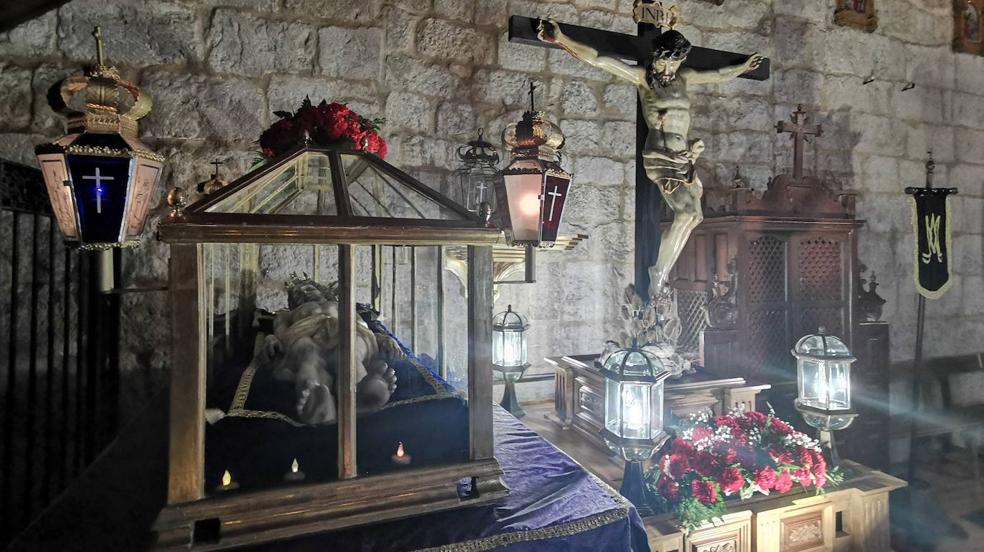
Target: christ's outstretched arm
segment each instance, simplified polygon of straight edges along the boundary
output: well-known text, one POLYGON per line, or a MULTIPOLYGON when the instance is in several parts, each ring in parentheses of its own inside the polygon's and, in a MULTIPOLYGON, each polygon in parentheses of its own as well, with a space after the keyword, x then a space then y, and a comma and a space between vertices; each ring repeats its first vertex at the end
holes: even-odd
POLYGON ((629 65, 617 59, 599 55, 596 49, 572 39, 562 33, 558 24, 552 20, 543 20, 538 29, 538 36, 541 41, 556 44, 566 50, 577 59, 587 64, 605 71, 619 78, 630 82, 636 85, 641 85, 645 83, 645 71, 639 67, 629 65))
POLYGON ((756 53, 752 55, 743 63, 714 70, 703 71, 699 71, 689 68, 682 68, 679 72, 682 77, 690 84, 717 84, 727 82, 733 80, 750 71, 757 69, 763 61, 764 57, 756 53))

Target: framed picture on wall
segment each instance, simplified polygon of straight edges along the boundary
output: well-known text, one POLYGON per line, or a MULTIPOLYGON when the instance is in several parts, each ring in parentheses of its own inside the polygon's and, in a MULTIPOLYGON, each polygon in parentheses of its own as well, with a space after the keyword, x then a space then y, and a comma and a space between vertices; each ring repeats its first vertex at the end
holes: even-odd
POLYGON ((875 11, 875 0, 836 0, 837 6, 835 12, 835 21, 838 25, 854 27, 868 32, 872 32, 877 28, 878 20, 875 11))
POLYGON ((984 47, 982 47, 982 40, 984 33, 984 24, 982 24, 982 12, 984 12, 984 0, 954 0, 954 36, 953 47, 954 51, 980 55, 984 55, 984 47))

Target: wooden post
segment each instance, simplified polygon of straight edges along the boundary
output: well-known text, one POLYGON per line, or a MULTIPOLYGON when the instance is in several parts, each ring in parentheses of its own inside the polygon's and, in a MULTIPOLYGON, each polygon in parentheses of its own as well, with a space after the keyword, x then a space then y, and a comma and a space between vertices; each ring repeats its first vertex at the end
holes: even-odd
POLYGON ((337 432, 338 444, 338 469, 339 479, 350 479, 357 476, 356 436, 356 372, 355 345, 356 335, 354 271, 355 260, 352 245, 338 245, 339 316, 339 350, 337 386, 338 428, 337 432))
POLYGON ((441 377, 445 379, 449 377, 446 367, 445 360, 445 326, 444 303, 445 305, 444 275, 445 247, 436 245, 437 265, 436 284, 437 289, 436 298, 437 348, 437 358, 438 372, 441 377))
POLYGON ((493 458, 492 391, 491 354, 492 335, 491 330, 492 308, 492 248, 488 246, 468 246, 468 255, 467 299, 468 303, 468 336, 469 340, 468 361, 468 377, 470 444, 470 456, 472 460, 493 458))
POLYGON ((204 309, 200 308, 205 291, 202 264, 202 246, 193 244, 171 244, 169 289, 173 338, 170 401, 170 427, 168 504, 175 504, 204 498, 205 394, 206 354, 204 309))

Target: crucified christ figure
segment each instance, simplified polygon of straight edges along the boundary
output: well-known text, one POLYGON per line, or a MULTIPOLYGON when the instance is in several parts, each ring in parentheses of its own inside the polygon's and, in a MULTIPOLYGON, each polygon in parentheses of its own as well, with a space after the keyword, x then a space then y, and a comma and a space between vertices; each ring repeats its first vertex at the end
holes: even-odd
POLYGON ((674 219, 669 229, 662 236, 656 265, 650 267, 650 295, 662 296, 670 273, 693 230, 703 219, 701 206, 702 186, 694 168, 695 162, 706 146, 700 139, 688 140, 691 121, 691 105, 687 90, 687 84, 711 84, 728 82, 759 67, 764 58, 756 53, 743 63, 714 70, 702 71, 681 67, 691 48, 689 41, 678 31, 668 30, 656 38, 652 59, 644 66, 630 65, 611 57, 600 56, 596 50, 563 34, 555 21, 544 21, 540 26, 538 36, 542 41, 557 44, 582 62, 605 71, 636 86, 649 132, 643 152, 644 168, 649 179, 658 186, 664 199, 674 213, 674 219))

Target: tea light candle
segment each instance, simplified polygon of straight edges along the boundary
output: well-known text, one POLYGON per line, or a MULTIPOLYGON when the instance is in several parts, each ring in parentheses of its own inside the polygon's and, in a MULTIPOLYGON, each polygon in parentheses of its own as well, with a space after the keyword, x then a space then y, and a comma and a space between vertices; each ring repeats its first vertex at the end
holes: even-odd
POLYGON ((398 446, 395 454, 391 458, 394 464, 401 465, 409 465, 412 459, 411 455, 407 454, 405 451, 403 443, 399 441, 398 446))
POLYGON ((216 491, 230 491, 239 488, 238 482, 233 481, 231 474, 229 470, 225 470, 222 476, 220 485, 216 487, 216 491))
POLYGON ((305 476, 304 472, 300 471, 298 462, 296 457, 291 464, 290 471, 285 474, 284 480, 292 482, 304 480, 305 476))

